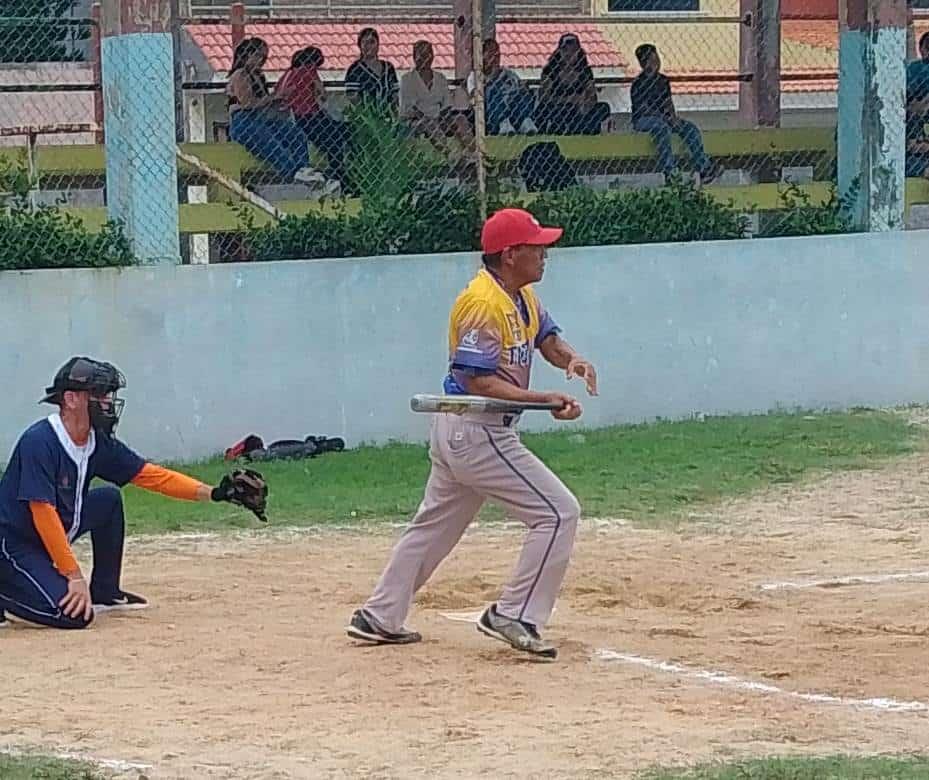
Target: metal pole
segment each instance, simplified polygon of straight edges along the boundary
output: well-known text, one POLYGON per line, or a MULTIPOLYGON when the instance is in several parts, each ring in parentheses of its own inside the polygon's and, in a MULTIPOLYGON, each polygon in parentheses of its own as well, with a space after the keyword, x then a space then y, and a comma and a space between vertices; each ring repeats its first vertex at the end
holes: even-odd
POLYGON ((739 115, 743 125, 755 129, 758 125, 757 74, 758 58, 757 54, 758 38, 758 21, 755 0, 740 0, 740 10, 744 20, 739 27, 740 60, 739 69, 740 73, 750 73, 754 77, 749 81, 739 82, 739 115))
POLYGON ((472 64, 472 51, 473 47, 472 36, 473 28, 471 22, 472 11, 471 4, 472 0, 454 0, 454 21, 453 19, 455 55, 455 78, 464 84, 473 69, 472 64))
POLYGON ((93 78, 95 86, 93 96, 94 121, 97 127, 94 133, 94 144, 103 144, 105 139, 104 132, 104 111, 102 87, 102 53, 101 6, 99 2, 94 2, 91 11, 93 23, 91 33, 93 78))
POLYGON ((37 209, 37 195, 39 188, 39 180, 37 162, 37 129, 29 128, 27 133, 28 155, 27 159, 29 178, 29 194, 30 212, 35 213, 37 209))
POLYGON ((170 30, 174 55, 174 92, 175 104, 176 138, 177 142, 184 142, 186 125, 184 118, 183 65, 180 16, 180 0, 170 0, 170 30))
POLYGON ((472 62, 475 81, 474 98, 475 138, 475 160, 477 171, 479 206, 481 224, 486 220, 487 214, 485 157, 485 122, 484 99, 483 50, 482 27, 482 0, 472 0, 472 62))
POLYGON ((761 126, 780 127, 780 107, 781 35, 780 0, 760 0, 757 13, 760 26, 760 32, 757 42, 758 65, 755 71, 758 80, 757 95, 758 124, 761 126))
POLYGON ((240 2, 236 2, 231 5, 230 12, 230 20, 231 40, 233 53, 245 37, 245 29, 246 13, 244 3, 240 2))

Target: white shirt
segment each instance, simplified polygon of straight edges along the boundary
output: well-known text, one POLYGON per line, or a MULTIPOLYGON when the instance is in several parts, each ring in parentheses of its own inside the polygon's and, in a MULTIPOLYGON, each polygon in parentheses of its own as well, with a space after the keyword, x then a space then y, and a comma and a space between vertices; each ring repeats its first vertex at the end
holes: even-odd
POLYGON ((438 118, 442 110, 451 107, 451 96, 447 79, 440 73, 433 70, 432 87, 427 87, 418 71, 413 70, 401 76, 400 87, 400 102, 401 114, 408 115, 411 109, 416 108, 425 116, 433 119, 438 118))
POLYGON ((62 423, 59 413, 54 413, 47 418, 65 452, 77 467, 77 483, 75 487, 74 518, 67 535, 69 542, 73 542, 80 528, 84 484, 86 480, 89 460, 95 449, 95 431, 90 429, 88 441, 83 445, 78 445, 73 441, 62 423))

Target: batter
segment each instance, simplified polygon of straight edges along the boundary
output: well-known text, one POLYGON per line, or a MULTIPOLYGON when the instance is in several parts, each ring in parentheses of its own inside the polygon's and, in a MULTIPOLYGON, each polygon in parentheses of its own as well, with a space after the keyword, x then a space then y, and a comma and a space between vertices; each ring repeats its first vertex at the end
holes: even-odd
MULTIPOLYGON (((352 617, 346 633, 356 639, 373 643, 407 644, 420 641, 422 635, 403 626, 415 595, 458 542, 486 499, 499 502, 529 529, 514 573, 495 603, 489 605, 478 620, 478 630, 517 649, 553 660, 558 649, 542 639, 540 632, 550 617, 568 566, 581 509, 577 499, 561 480, 520 441, 516 426, 519 414, 436 414, 431 424, 430 445, 431 470, 422 502, 409 527, 403 532, 370 598, 352 617)), ((570 394, 529 391, 532 360, 535 350, 570 378, 584 378, 589 395, 597 395, 597 371, 560 336, 560 329, 530 286, 542 279, 547 248, 562 237, 562 228, 542 227, 530 213, 520 209, 502 209, 487 220, 482 231, 483 266, 456 300, 449 319, 449 369, 444 384, 445 393, 482 395, 511 401, 560 403, 561 407, 551 412, 557 420, 574 420, 581 416, 582 407, 570 394)))

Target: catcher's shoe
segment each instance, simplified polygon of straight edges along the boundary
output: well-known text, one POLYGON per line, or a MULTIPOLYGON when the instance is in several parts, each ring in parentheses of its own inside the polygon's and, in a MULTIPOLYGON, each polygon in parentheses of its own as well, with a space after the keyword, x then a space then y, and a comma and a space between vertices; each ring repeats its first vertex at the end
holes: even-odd
POLYGON ((348 635, 353 638, 377 644, 407 644, 421 641, 421 635, 417 632, 404 629, 397 633, 389 632, 380 628, 360 609, 354 612, 349 625, 346 630, 348 635))
POLYGON ((0 609, 0 630, 7 627, 11 624, 7 619, 4 611, 0 609))
POLYGON ((120 590, 117 594, 101 599, 93 596, 93 608, 98 612, 138 610, 148 608, 149 605, 146 599, 141 596, 120 590))
POLYGON ((491 604, 483 613, 477 623, 477 629, 484 634, 504 642, 519 650, 548 659, 555 659, 557 655, 557 648, 543 641, 533 625, 524 622, 499 615, 496 611, 496 604, 491 604))

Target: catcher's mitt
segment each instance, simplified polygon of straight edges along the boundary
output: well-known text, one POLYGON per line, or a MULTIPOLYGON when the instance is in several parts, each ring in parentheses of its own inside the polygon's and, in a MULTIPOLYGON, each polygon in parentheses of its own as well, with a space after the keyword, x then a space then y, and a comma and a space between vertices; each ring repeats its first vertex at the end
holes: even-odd
POLYGON ((261 473, 252 469, 237 469, 230 474, 224 476, 219 485, 213 489, 212 495, 213 501, 226 501, 246 508, 253 512, 261 522, 268 522, 265 512, 268 493, 268 487, 261 473))

